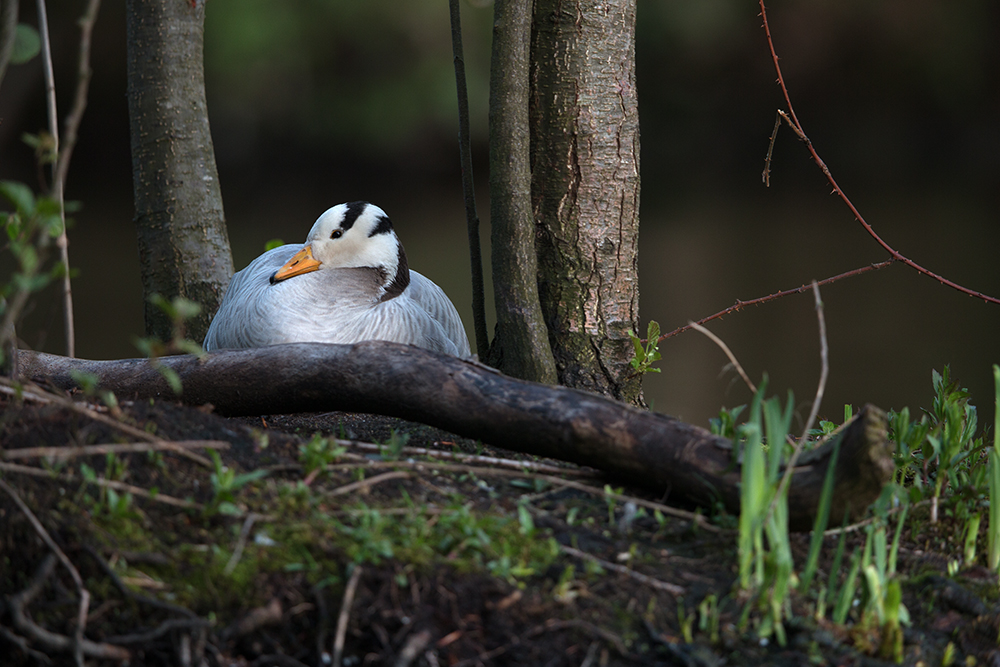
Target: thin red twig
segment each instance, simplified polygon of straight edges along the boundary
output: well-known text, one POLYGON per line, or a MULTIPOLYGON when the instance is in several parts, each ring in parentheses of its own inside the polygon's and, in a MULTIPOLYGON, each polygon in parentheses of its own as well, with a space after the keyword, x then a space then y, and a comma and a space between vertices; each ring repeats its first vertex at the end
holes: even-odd
MULTIPOLYGON (((673 337, 690 329, 695 325, 702 325, 748 306, 759 305, 788 295, 800 293, 813 289, 812 284, 799 286, 801 287, 781 291, 765 296, 746 301, 739 300, 732 306, 695 322, 680 327, 661 336, 658 341, 673 337)), ((896 262, 896 257, 849 271, 815 282, 816 286, 823 286, 845 278, 851 277, 871 271, 880 269, 896 262)))
POLYGON ((788 90, 785 84, 767 20, 764 0, 759 1, 763 26, 779 84, 789 109, 788 115, 781 114, 800 138, 806 145, 813 159, 820 168, 831 185, 834 191, 848 207, 856 219, 884 250, 895 260, 903 263, 917 271, 938 281, 942 284, 966 294, 991 303, 1000 304, 1000 299, 982 293, 957 284, 925 268, 898 252, 883 240, 861 214, 842 190, 806 134, 794 111, 788 90))

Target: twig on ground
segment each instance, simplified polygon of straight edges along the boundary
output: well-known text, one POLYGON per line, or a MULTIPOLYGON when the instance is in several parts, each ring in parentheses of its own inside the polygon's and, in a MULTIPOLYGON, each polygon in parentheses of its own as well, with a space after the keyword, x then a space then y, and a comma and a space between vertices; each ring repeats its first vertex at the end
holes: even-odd
POLYGON ((335 464, 327 466, 327 470, 347 470, 361 468, 397 467, 419 470, 425 468, 453 472, 462 472, 485 476, 518 477, 527 477, 569 487, 603 497, 628 502, 659 511, 665 514, 694 522, 700 527, 713 532, 722 532, 722 529, 710 523, 703 515, 675 508, 652 501, 632 496, 610 492, 578 482, 549 475, 536 474, 531 472, 445 463, 396 461, 385 461, 362 464, 335 464))
POLYGON ((628 576, 644 584, 664 591, 677 596, 685 594, 685 590, 683 587, 656 579, 652 577, 636 572, 630 568, 607 561, 575 548, 564 545, 560 545, 560 549, 569 555, 598 564, 602 567, 628 576))
POLYGON ((861 214, 841 188, 809 139, 796 115, 785 83, 772 37, 764 3, 764 0, 759 0, 760 14, 778 82, 788 107, 788 114, 781 114, 796 134, 806 145, 814 161, 821 170, 837 195, 847 206, 855 218, 875 241, 895 260, 903 263, 920 273, 934 279, 951 288, 989 303, 1000 304, 1000 299, 962 286, 925 268, 898 252, 879 236, 861 214))
MULTIPOLYGON (((59 558, 59 553, 50 553, 43 560, 30 585, 21 592, 10 597, 7 605, 16 628, 47 649, 58 651, 70 651, 80 658, 77 663, 82 665, 82 655, 119 661, 130 660, 130 653, 127 649, 107 643, 97 643, 83 637, 78 625, 76 636, 72 638, 49 631, 37 625, 24 613, 24 609, 39 593, 52 572, 59 558)), ((0 486, 9 488, 1 478, 0 486)), ((51 538, 42 537, 47 544, 51 538)), ((31 513, 29 520, 34 517, 31 513)), ((15 500, 20 500, 14 495, 15 500)), ((33 524, 38 520, 34 519, 33 524)))
POLYGON ((103 455, 111 453, 117 454, 162 451, 175 451, 179 448, 227 449, 231 444, 225 441, 205 440, 186 441, 156 442, 116 444, 101 444, 85 446, 78 446, 72 445, 7 449, 0 451, 0 459, 7 460, 23 459, 46 458, 54 460, 64 460, 81 456, 103 455))
POLYGON ((405 643, 399 652, 393 667, 408 667, 429 644, 432 637, 431 632, 425 629, 411 634, 410 634, 405 643))
POLYGON ((213 624, 208 619, 200 618, 186 618, 182 619, 169 619, 159 624, 155 629, 145 632, 107 637, 106 641, 113 644, 122 645, 145 643, 159 638, 174 630, 206 628, 213 624))
POLYGON ((89 608, 90 594, 84 585, 81 577, 77 569, 62 550, 55 542, 48 532, 16 491, 16 490, 0 478, 0 488, 8 494, 22 512, 26 516, 36 532, 71 575, 80 597, 77 620, 77 625, 71 647, 77 664, 82 667, 84 653, 83 644, 84 640, 83 633, 86 626, 87 612, 89 608))
POLYGON ((358 583, 364 569, 359 565, 355 565, 350 578, 345 588, 340 613, 339 613, 332 654, 333 654, 332 667, 341 667, 344 644, 349 616, 358 583))
POLYGON ((538 478, 603 497, 624 502, 631 502, 637 505, 656 510, 664 514, 691 521, 700 527, 711 532, 723 532, 721 528, 710 523, 703 515, 675 508, 638 497, 615 493, 569 480, 544 476, 538 476, 538 478))
POLYGON ((17 464, 0 462, 0 470, 47 479, 53 479, 70 483, 78 483, 82 481, 143 497, 158 502, 186 509, 204 510, 204 506, 196 502, 177 498, 161 493, 153 493, 143 488, 112 480, 99 479, 87 480, 82 478, 64 474, 58 474, 39 468, 17 464))
POLYGON ((362 489, 368 488, 377 484, 394 479, 408 479, 411 477, 410 473, 396 471, 385 473, 351 483, 323 492, 323 496, 333 496, 342 495, 362 489))
POLYGON ((85 544, 84 549, 97 563, 123 595, 139 603, 155 608, 181 614, 190 619, 199 618, 194 612, 187 608, 133 591, 126 585, 112 567, 100 554, 96 549, 89 544, 85 544))
POLYGON ((249 664, 249 667, 309 667, 309 666, 289 656, 282 654, 267 654, 259 657, 249 664))
POLYGON ((44 665, 49 665, 53 662, 45 653, 38 651, 30 647, 27 640, 23 637, 14 633, 0 625, 0 636, 10 643, 16 646, 23 652, 37 662, 44 665))
MULTIPOLYGON (((732 306, 716 313, 698 320, 694 323, 701 325, 752 305, 758 305, 793 294, 803 293, 812 289, 812 283, 795 288, 781 291, 765 296, 745 301, 739 300, 732 306)), ((896 258, 886 260, 849 271, 815 282, 821 286, 836 282, 842 279, 859 275, 884 268, 896 262, 896 258)), ((692 328, 690 323, 660 336, 658 342, 678 335, 692 328)))
POLYGON ((696 323, 688 321, 689 327, 703 334, 715 343, 726 355, 752 393, 756 395, 757 389, 753 382, 751 381, 741 365, 726 343, 708 329, 696 323))
POLYGON ((224 569, 224 574, 228 576, 233 572, 241 557, 248 537, 253 525, 262 516, 256 513, 249 513, 242 526, 238 541, 231 557, 224 569))
MULTIPOLYGON (((565 474, 581 476, 595 476, 601 474, 596 470, 571 467, 561 467, 549 464, 527 461, 445 451, 419 447, 404 447, 399 451, 400 455, 413 456, 426 456, 432 458, 448 459, 468 463, 474 463, 499 466, 552 474, 565 474)), ((384 446, 371 443, 345 440, 337 440, 337 444, 351 447, 365 451, 380 452, 384 450, 384 446)))
POLYGON ((214 470, 214 466, 211 461, 182 447, 173 447, 170 441, 102 414, 70 399, 45 390, 31 383, 24 383, 23 386, 7 378, 0 377, 0 384, 14 390, 12 394, 17 395, 19 391, 24 394, 31 393, 32 399, 47 403, 55 403, 120 431, 136 439, 161 445, 165 448, 196 462, 208 469, 214 470))
MULTIPOLYGON (((876 521, 881 520, 882 517, 869 517, 859 522, 842 527, 826 529, 823 533, 824 536, 835 536, 844 533, 856 532, 876 521)), ((931 504, 932 499, 928 499, 905 505, 901 505, 891 508, 885 512, 887 517, 898 513, 907 507, 911 509, 922 505, 931 504)))

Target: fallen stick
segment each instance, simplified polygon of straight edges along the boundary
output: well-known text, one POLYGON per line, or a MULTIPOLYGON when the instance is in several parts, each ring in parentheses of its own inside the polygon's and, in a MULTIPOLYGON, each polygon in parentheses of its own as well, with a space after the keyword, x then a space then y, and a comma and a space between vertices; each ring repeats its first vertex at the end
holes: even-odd
MULTIPOLYGON (((187 355, 158 358, 158 363, 176 372, 182 382, 183 394, 176 398, 162 375, 145 359, 87 361, 22 350, 19 356, 20 377, 69 389, 77 385, 69 374, 73 369, 95 374, 101 387, 114 391, 120 400, 157 398, 195 405, 211 404, 223 415, 249 415, 337 411, 375 413, 416 421, 512 450, 598 468, 615 477, 706 507, 720 500, 730 512, 738 512, 740 472, 733 455, 732 443, 699 427, 580 390, 538 384, 508 377, 478 363, 393 343, 369 341, 350 345, 300 343, 245 350, 222 350, 199 358, 187 355)), ((894 469, 884 412, 866 404, 844 430, 831 509, 834 516, 859 517, 878 495, 894 469)), ((832 447, 830 442, 805 456, 795 468, 789 491, 790 524, 797 530, 810 530, 832 447)))

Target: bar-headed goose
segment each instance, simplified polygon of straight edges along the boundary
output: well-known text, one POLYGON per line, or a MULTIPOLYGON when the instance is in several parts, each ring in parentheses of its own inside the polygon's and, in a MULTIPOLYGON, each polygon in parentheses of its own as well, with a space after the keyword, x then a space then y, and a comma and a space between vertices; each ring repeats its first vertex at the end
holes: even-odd
POLYGON ((266 252, 234 275, 205 338, 204 349, 247 348, 294 342, 351 343, 366 340, 384 340, 413 345, 461 357, 470 357, 470 345, 456 308, 438 285, 408 267, 404 250, 384 210, 366 202, 353 202, 334 206, 321 215, 311 229, 305 244, 287 244, 266 252))

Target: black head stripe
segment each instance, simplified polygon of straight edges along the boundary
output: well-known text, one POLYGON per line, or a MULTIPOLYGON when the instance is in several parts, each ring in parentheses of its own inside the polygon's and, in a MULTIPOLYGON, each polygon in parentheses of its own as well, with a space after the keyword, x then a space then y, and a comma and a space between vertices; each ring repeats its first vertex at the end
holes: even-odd
POLYGON ((398 259, 397 272, 390 283, 388 284, 380 301, 387 301, 402 294, 409 284, 410 280, 410 274, 406 257, 405 252, 401 243, 398 248, 398 259))
POLYGON ((340 224, 340 228, 345 231, 351 228, 369 205, 368 202, 360 201, 346 203, 346 211, 343 219, 340 224))
POLYGON ((390 219, 386 216, 381 216, 378 221, 377 225, 373 228, 369 234, 369 238, 379 234, 387 234, 391 232, 393 228, 390 219))

